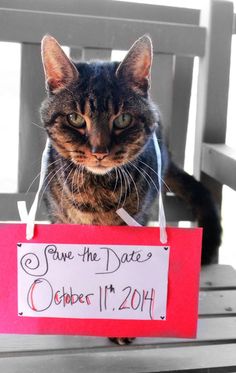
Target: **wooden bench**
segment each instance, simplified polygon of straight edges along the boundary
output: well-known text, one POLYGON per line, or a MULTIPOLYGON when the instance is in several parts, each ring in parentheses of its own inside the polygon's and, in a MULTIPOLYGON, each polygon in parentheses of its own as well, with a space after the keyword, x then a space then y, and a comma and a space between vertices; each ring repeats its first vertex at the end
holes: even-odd
POLYGON ((203 268, 201 275, 201 288, 199 300, 199 312, 198 335, 196 340, 157 338, 137 338, 132 345, 122 347, 114 345, 107 338, 58 336, 46 336, 0 335, 0 371, 6 373, 40 373, 44 372, 59 373, 91 372, 95 373, 126 372, 199 372, 203 373, 214 372, 236 372, 236 271, 229 266, 223 265, 211 265, 203 268))

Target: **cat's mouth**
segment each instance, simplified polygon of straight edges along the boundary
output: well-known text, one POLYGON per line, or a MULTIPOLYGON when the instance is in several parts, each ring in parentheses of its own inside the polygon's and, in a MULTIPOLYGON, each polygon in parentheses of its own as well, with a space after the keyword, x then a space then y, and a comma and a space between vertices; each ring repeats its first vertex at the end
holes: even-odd
POLYGON ((101 175, 105 175, 106 174, 112 170, 112 167, 106 167, 100 164, 97 165, 92 167, 90 166, 86 166, 87 170, 95 174, 101 175))

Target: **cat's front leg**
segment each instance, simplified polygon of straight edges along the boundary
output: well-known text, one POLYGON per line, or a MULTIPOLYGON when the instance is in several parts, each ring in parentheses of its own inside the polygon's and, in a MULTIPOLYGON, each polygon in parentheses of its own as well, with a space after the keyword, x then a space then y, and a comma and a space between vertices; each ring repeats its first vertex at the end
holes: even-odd
POLYGON ((111 341, 121 346, 131 344, 135 339, 136 338, 120 337, 116 337, 112 338, 109 338, 111 341))

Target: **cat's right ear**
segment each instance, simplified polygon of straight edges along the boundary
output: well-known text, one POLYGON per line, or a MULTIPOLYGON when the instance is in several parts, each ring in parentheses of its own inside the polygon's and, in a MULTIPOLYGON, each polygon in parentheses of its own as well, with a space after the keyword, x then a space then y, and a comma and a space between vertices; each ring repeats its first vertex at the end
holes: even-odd
POLYGON ((148 35, 144 35, 135 42, 130 49, 124 59, 119 65, 116 71, 116 75, 118 79, 123 79, 131 88, 140 93, 146 93, 150 86, 151 65, 152 65, 153 52, 152 41, 148 35))
POLYGON ((76 80, 77 80, 79 75, 78 71, 70 59, 66 55, 56 39, 49 35, 46 35, 42 40, 41 45, 42 59, 45 75, 46 87, 50 92, 55 93, 66 87, 71 83, 76 80))

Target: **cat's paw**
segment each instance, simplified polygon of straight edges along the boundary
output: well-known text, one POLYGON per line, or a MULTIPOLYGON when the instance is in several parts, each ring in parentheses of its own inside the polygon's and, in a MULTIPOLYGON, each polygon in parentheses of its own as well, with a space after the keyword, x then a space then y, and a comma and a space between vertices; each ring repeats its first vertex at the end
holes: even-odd
POLYGON ((110 338, 108 339, 115 343, 121 346, 127 345, 131 344, 134 340, 136 338, 121 337, 118 337, 114 338, 110 338))

